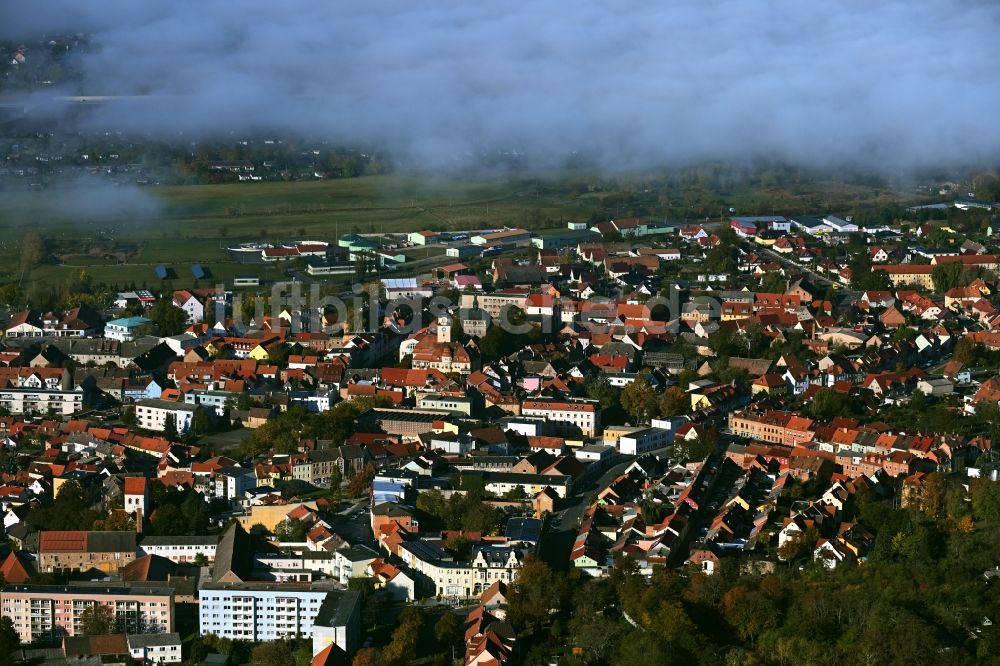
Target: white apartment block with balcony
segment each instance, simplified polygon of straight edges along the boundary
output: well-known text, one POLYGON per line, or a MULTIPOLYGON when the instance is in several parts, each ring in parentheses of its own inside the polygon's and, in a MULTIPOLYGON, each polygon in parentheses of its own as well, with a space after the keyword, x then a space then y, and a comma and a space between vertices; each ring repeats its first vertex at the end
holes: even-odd
POLYGON ((199 622, 201 635, 212 634, 227 638, 252 642, 297 637, 311 634, 313 622, 329 592, 288 585, 262 584, 207 584, 202 587, 199 594, 199 622))
POLYGON ((317 635, 321 636, 320 643, 334 643, 350 654, 357 648, 357 640, 360 629, 360 594, 344 590, 318 589, 315 585, 292 583, 208 583, 201 586, 199 592, 199 626, 201 635, 212 634, 236 640, 261 641, 313 637, 315 650, 317 635))
POLYGON ((10 414, 46 414, 50 411, 59 416, 68 416, 83 410, 84 400, 84 392, 80 390, 53 390, 38 388, 9 388, 0 390, 0 407, 8 410, 10 414))

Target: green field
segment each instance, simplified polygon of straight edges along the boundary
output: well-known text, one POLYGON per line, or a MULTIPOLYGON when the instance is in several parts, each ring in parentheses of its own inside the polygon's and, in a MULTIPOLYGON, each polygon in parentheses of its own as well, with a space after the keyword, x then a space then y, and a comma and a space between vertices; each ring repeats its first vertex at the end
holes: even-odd
MULTIPOLYGON (((140 203, 126 206, 126 213, 107 213, 99 199, 82 206, 72 206, 76 194, 52 190, 37 192, 5 194, 0 226, 12 241, 0 242, 0 281, 16 279, 19 273, 19 240, 30 231, 43 235, 61 262, 38 265, 25 276, 25 281, 62 281, 83 268, 98 282, 156 285, 153 267, 162 263, 176 270, 175 287, 193 284, 189 264, 199 262, 211 271, 214 282, 242 274, 260 274, 263 280, 281 278, 283 268, 240 265, 230 261, 224 247, 243 241, 283 242, 300 238, 333 241, 345 233, 393 233, 425 229, 454 230, 529 224, 536 226, 563 224, 570 219, 586 219, 601 207, 598 199, 580 199, 540 191, 536 186, 506 180, 485 182, 426 180, 402 176, 379 176, 303 183, 251 183, 173 187, 152 187, 127 192, 140 203)), ((416 259, 443 252, 421 248, 408 252, 416 259)))
MULTIPOLYGON (((197 261, 211 271, 209 283, 230 282, 234 275, 258 275, 263 281, 283 279, 285 266, 245 266, 231 261, 224 248, 242 241, 284 242, 304 238, 333 242, 344 233, 386 234, 426 229, 461 231, 510 225, 538 230, 565 230, 567 221, 637 215, 669 218, 677 223, 726 215, 730 205, 741 214, 790 214, 807 212, 859 210, 864 207, 898 205, 914 200, 914 193, 891 187, 807 178, 776 184, 750 178, 725 184, 711 178, 665 179, 659 176, 603 177, 566 171, 547 178, 435 179, 396 175, 295 183, 236 183, 232 184, 87 190, 4 193, 0 224, 0 284, 21 279, 21 241, 30 231, 42 236, 55 259, 26 269, 22 286, 37 284, 60 285, 84 268, 97 283, 159 287, 152 268, 162 263, 176 271, 171 287, 193 286, 189 265, 197 261)), ((406 251, 413 260, 441 254, 441 248, 415 248, 406 251)))

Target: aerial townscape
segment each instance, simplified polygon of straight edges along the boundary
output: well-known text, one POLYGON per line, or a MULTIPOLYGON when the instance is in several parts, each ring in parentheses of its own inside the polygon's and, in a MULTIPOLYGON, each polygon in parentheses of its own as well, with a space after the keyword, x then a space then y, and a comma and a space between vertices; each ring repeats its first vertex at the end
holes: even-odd
POLYGON ((915 10, 876 1, 864 10, 836 0, 825 10, 788 3, 781 16, 745 0, 702 7, 644 8, 616 21, 589 2, 572 18, 550 0, 533 7, 341 7, 305 0, 297 11, 263 3, 94 4, 54 0, 46 10, 26 3, 0 21, 0 470, 0 665, 391 666, 806 666, 1000 663, 1000 406, 1000 174, 995 47, 1000 8, 978 3, 960 16, 943 0, 915 10), (922 97, 932 89, 955 108, 922 97), (955 54, 928 53, 927 40, 955 54))

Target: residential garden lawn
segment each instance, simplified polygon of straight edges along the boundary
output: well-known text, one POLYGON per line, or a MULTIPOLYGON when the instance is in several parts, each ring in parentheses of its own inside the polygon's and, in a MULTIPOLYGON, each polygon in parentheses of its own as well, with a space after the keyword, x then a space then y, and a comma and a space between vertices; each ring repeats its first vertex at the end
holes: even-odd
POLYGON ((204 447, 208 447, 217 455, 224 455, 239 451, 240 446, 244 440, 252 435, 253 430, 241 427, 232 430, 210 434, 200 438, 198 444, 204 447))

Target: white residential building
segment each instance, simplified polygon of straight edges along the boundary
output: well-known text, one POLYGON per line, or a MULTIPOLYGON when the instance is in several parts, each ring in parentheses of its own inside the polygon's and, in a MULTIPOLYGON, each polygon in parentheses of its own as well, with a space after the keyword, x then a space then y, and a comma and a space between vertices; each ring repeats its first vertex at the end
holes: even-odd
POLYGON ((132 305, 141 305, 146 308, 150 307, 155 304, 157 299, 153 296, 151 292, 144 290, 135 291, 118 292, 113 305, 114 309, 122 310, 132 305))
POLYGON ((468 562, 454 561, 443 549, 424 541, 407 541, 399 545, 399 556, 409 570, 415 573, 418 589, 422 588, 425 592, 446 597, 459 598, 477 596, 498 580, 509 584, 516 579, 523 560, 523 551, 511 546, 482 546, 477 548, 468 562))
POLYGON ((343 585, 347 585, 350 578, 363 577, 369 565, 375 560, 379 558, 379 553, 363 545, 356 545, 334 551, 334 560, 338 579, 343 585))
POLYGON ((148 399, 136 403, 135 409, 139 427, 148 430, 163 432, 169 414, 174 416, 177 433, 183 433, 189 430, 196 407, 188 404, 158 399, 148 399))
POLYGON ((134 340, 140 330, 151 325, 152 321, 144 317, 138 316, 134 316, 110 321, 105 324, 104 337, 110 339, 122 342, 126 342, 134 340))
POLYGON ((238 392, 222 391, 202 390, 197 389, 184 392, 184 403, 194 406, 201 405, 207 410, 214 413, 218 416, 224 416, 229 405, 234 404, 239 396, 238 392))
POLYGON ((214 561, 219 536, 212 536, 144 536, 138 546, 137 551, 138 556, 151 555, 157 555, 177 563, 193 563, 199 554, 204 555, 209 562, 214 561))
POLYGON ((8 410, 10 414, 44 414, 50 411, 60 416, 67 416, 82 411, 84 402, 84 392, 80 390, 58 390, 19 388, 15 389, 0 389, 0 408, 8 410))
POLYGON ((679 416, 677 417, 670 417, 662 419, 652 419, 651 424, 652 428, 660 429, 669 431, 669 439, 672 443, 677 433, 681 426, 689 422, 688 418, 684 416, 679 416))
POLYGON ((178 632, 150 634, 132 634, 127 636, 127 642, 130 653, 133 659, 144 664, 176 664, 182 662, 182 642, 178 632))
POLYGON ((417 245, 428 245, 437 243, 440 237, 438 233, 432 231, 425 230, 421 231, 411 232, 407 235, 408 242, 417 245))
POLYGON ((461 309, 481 308, 493 319, 498 319, 506 307, 516 307, 525 311, 528 294, 524 289, 512 288, 486 294, 475 294, 465 293, 461 294, 461 309))
POLYGON ((859 231, 858 225, 849 220, 845 220, 833 215, 826 215, 822 220, 822 222, 831 228, 834 232, 845 233, 855 232, 859 231))
POLYGON ((461 413, 471 417, 472 409, 472 399, 465 396, 457 396, 428 393, 428 394, 417 394, 417 407, 420 409, 442 410, 461 413))
POLYGON ((173 300, 173 305, 178 308, 184 310, 187 316, 186 323, 189 324, 201 323, 204 319, 204 304, 193 294, 189 291, 185 290, 174 291, 173 300))
POLYGON ((533 497, 543 490, 549 487, 559 498, 565 498, 569 495, 572 485, 572 480, 570 476, 537 474, 528 474, 505 472, 486 472, 484 476, 485 490, 498 496, 502 496, 516 489, 520 489, 526 497, 533 497))
POLYGON ((669 430, 650 427, 632 433, 624 434, 618 439, 618 446, 620 453, 627 455, 640 455, 672 445, 674 433, 669 430))
POLYGON ((350 654, 356 649, 360 627, 360 595, 354 591, 316 589, 315 585, 291 583, 274 584, 260 583, 208 583, 201 586, 199 593, 199 627, 201 635, 212 634, 227 638, 254 642, 312 636, 314 655, 332 642, 350 654))
POLYGON ((134 513, 138 512, 140 516, 148 516, 149 500, 149 491, 146 477, 133 476, 124 478, 123 504, 125 512, 134 513))
POLYGON ((521 414, 525 416, 540 416, 548 418, 555 435, 581 435, 588 437, 594 437, 601 427, 601 414, 599 402, 595 400, 585 399, 576 399, 558 400, 550 398, 539 398, 523 401, 521 414))
POLYGON ((614 454, 614 447, 601 444, 588 445, 577 448, 573 453, 577 459, 586 462, 604 462, 610 459, 614 454))
POLYGON ((216 471, 214 482, 214 496, 232 501, 243 499, 245 492, 257 485, 254 469, 238 467, 226 467, 216 471))

